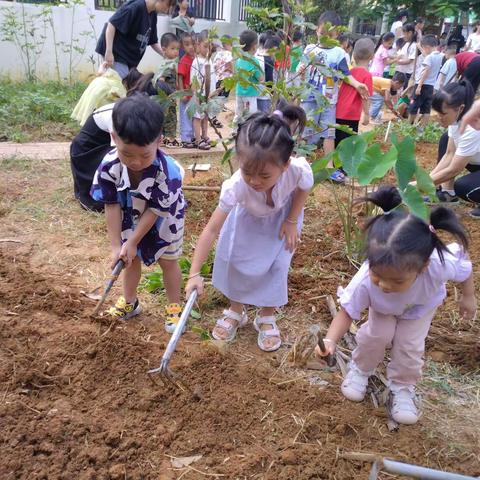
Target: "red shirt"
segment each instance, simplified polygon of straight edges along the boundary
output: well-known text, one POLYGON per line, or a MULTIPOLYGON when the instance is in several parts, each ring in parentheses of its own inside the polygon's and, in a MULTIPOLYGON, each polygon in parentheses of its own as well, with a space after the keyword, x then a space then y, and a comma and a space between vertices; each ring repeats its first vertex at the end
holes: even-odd
POLYGON ((465 70, 474 58, 480 58, 480 54, 478 54, 474 52, 466 51, 468 52, 462 52, 455 55, 455 61, 456 59, 458 73, 462 76, 465 70))
POLYGON ((194 58, 188 55, 189 54, 184 54, 180 60, 178 66, 178 75, 182 75, 183 89, 189 89, 191 84, 191 80, 190 76, 191 68, 194 58))
MULTIPOLYGON (((362 99, 359 93, 353 87, 343 81, 339 90, 338 100, 336 107, 336 118, 340 120, 347 120, 360 121, 362 110, 362 99)), ((370 96, 373 94, 373 83, 371 74, 365 67, 356 67, 351 70, 351 74, 357 81, 366 85, 370 96)))

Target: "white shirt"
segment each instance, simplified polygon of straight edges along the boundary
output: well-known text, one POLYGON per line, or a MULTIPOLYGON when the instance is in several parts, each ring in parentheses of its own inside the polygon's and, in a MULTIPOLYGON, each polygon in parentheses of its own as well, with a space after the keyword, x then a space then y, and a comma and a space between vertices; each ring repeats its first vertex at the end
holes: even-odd
POLYGON ((472 128, 471 126, 467 126, 465 131, 461 136, 459 133, 459 124, 457 123, 448 127, 448 134, 449 138, 452 138, 456 148, 455 155, 463 157, 470 157, 469 164, 480 165, 480 131, 472 128))
POLYGON ((443 82, 443 86, 446 86, 452 79, 455 75, 457 71, 457 66, 455 58, 447 59, 441 68, 434 89, 439 91, 440 87, 440 74, 443 74, 445 77, 443 82))
MULTIPOLYGON (((405 58, 405 57, 409 59, 414 60, 416 55, 417 44, 413 41, 412 43, 408 42, 402 48, 399 52, 399 55, 405 58)), ((414 62, 412 62, 407 65, 403 65, 397 64, 396 69, 397 71, 405 73, 412 74, 414 70, 414 62)))
MULTIPOLYGON (((93 117, 94 121, 98 128, 102 130, 111 134, 113 130, 112 111, 113 111, 114 103, 110 103, 99 108, 93 113, 93 117)), ((116 146, 115 142, 114 142, 112 136, 110 144, 112 146, 116 146)))
POLYGON ((297 188, 306 191, 310 190, 313 187, 314 181, 312 169, 307 161, 304 157, 291 157, 291 161, 287 170, 280 176, 271 193, 274 206, 272 207, 266 203, 266 192, 259 192, 250 187, 244 180, 240 169, 235 172, 230 178, 223 182, 220 197, 219 206, 224 212, 228 213, 237 205, 241 205, 251 214, 258 217, 267 217, 279 211, 287 202, 292 194, 297 188))
POLYGON ((393 23, 391 28, 391 32, 395 34, 395 40, 397 40, 399 38, 403 37, 403 30, 401 34, 397 36, 396 31, 399 28, 403 27, 403 25, 402 21, 398 20, 393 23))
POLYGON ((480 33, 474 32, 469 35, 467 41, 467 45, 469 45, 469 50, 473 51, 474 52, 480 53, 480 33))
POLYGON ((434 86, 441 68, 442 66, 443 56, 439 51, 434 51, 426 56, 420 61, 420 57, 417 58, 417 66, 419 62, 421 64, 421 68, 419 78, 415 80, 418 82, 426 69, 429 68, 429 71, 427 77, 424 82, 424 85, 434 86))
POLYGON ((198 83, 202 88, 202 93, 205 93, 205 80, 206 65, 210 63, 210 73, 211 71, 210 80, 210 93, 214 91, 216 87, 216 77, 213 64, 204 57, 197 56, 192 63, 191 70, 191 82, 195 79, 199 82, 198 83))

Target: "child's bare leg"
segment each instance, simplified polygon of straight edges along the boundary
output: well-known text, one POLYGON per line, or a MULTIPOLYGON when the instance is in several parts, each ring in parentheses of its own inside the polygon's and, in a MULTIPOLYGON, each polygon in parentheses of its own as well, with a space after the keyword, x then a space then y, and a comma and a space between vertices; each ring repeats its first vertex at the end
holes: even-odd
POLYGON ((196 142, 199 143, 201 140, 201 119, 195 118, 193 118, 193 128, 196 142))
POLYGON ((177 260, 169 260, 160 258, 158 262, 163 271, 164 287, 165 285, 166 295, 169 303, 175 303, 180 304, 181 298, 181 284, 182 280, 181 271, 177 260))
POLYGON ((206 115, 201 121, 202 138, 206 139, 208 136, 208 119, 206 115))
MULTIPOLYGON (((267 317, 274 316, 275 311, 275 307, 262 307, 259 313, 260 317, 267 317)), ((271 348, 278 343, 278 337, 267 337, 263 342, 266 348, 271 348)), ((267 323, 260 325, 260 329, 264 331, 272 329, 273 325, 267 323)))
POLYGON ((416 115, 417 114, 409 114, 409 122, 410 124, 414 124, 415 123, 416 115))
POLYGON ((428 124, 430 116, 430 114, 423 114, 419 122, 420 125, 426 126, 428 124))
MULTIPOLYGON (((244 312, 244 305, 238 302, 230 301, 230 310, 240 315, 244 312)), ((220 326, 216 325, 213 330, 213 331, 218 338, 223 339, 228 337, 228 333, 226 329, 220 326)), ((239 323, 238 321, 227 316, 224 320, 228 323, 233 327, 237 327, 239 323)))
POLYGON ((125 269, 123 277, 123 286, 124 296, 127 303, 134 303, 137 298, 137 288, 140 280, 141 274, 141 262, 139 257, 137 256, 132 262, 130 266, 125 269))
POLYGON ((335 147, 335 142, 334 138, 325 138, 324 141, 323 145, 324 155, 326 155, 334 151, 335 147))

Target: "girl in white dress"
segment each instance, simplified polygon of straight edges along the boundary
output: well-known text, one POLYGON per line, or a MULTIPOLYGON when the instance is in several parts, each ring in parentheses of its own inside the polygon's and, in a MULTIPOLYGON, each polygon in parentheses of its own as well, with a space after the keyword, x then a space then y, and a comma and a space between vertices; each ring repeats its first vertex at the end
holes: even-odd
POLYGON ((231 341, 235 338, 238 328, 246 325, 248 319, 244 305, 254 305, 260 308, 253 324, 258 333, 258 346, 265 351, 275 351, 281 346, 281 340, 274 313, 276 308, 288 303, 288 273, 292 257, 298 242, 303 220, 304 205, 314 181, 312 170, 305 158, 291 157, 294 146, 292 132, 298 129, 302 130, 306 119, 305 113, 300 107, 288 105, 270 114, 256 113, 240 126, 236 140, 236 155, 240 169, 223 183, 219 204, 201 235, 196 246, 186 290, 187 297, 193 289, 203 294, 203 284, 200 271, 216 239, 220 235, 216 251, 213 274, 213 285, 229 299, 230 307, 217 322, 212 334, 216 340, 231 341))

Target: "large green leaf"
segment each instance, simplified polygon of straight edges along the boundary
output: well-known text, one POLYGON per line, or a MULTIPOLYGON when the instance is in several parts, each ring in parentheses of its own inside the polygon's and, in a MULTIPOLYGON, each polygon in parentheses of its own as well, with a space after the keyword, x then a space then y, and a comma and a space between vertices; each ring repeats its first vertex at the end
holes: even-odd
POLYGON ((400 190, 404 190, 413 177, 416 171, 415 150, 414 140, 410 137, 406 137, 400 142, 392 135, 392 142, 398 150, 398 158, 395 167, 398 185, 400 190))
POLYGON ((436 199, 436 189, 434 184, 429 174, 426 170, 419 166, 417 166, 415 176, 417 183, 417 187, 419 191, 427 195, 432 199, 436 199))
POLYGON ((429 210, 420 192, 412 185, 408 184, 404 190, 401 190, 401 196, 404 203, 408 208, 411 214, 415 215, 427 221, 429 216, 429 210))
POLYGON ((342 141, 337 148, 338 155, 343 168, 349 177, 357 177, 357 172, 358 166, 364 158, 367 144, 363 137, 360 135, 352 136, 342 141))
POLYGON ((358 167, 358 179, 360 185, 367 185, 371 183, 375 180, 383 178, 390 169, 393 168, 397 159, 397 150, 395 146, 393 146, 385 153, 382 152, 379 144, 377 143, 368 148, 365 154, 365 158, 358 167))

